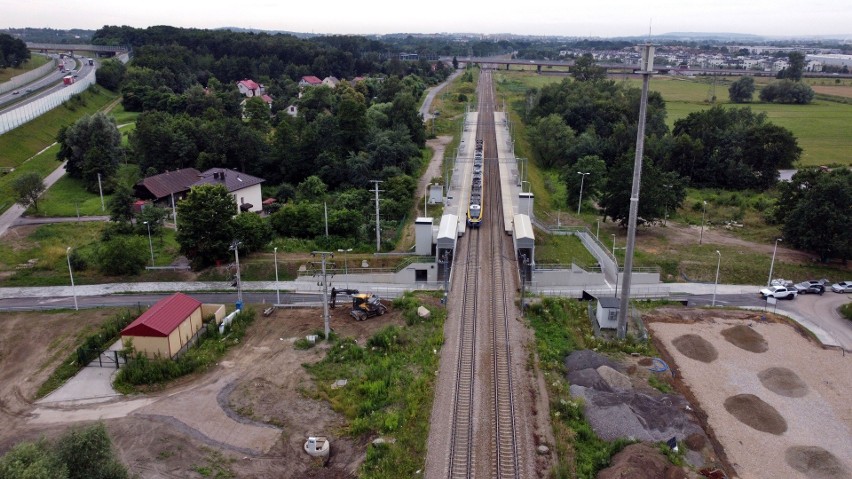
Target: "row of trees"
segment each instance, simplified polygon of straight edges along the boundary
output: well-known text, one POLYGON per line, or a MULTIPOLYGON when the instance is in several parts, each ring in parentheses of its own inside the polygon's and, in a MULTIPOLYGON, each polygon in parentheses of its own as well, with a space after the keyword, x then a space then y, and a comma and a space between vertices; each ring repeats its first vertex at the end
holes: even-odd
MULTIPOLYGON (((665 122, 665 103, 659 93, 651 92, 648 99, 642 192, 639 215, 649 221, 662 217, 666 209, 678 206, 685 196, 685 186, 733 189, 768 189, 776 184, 779 168, 791 167, 802 153, 791 132, 767 121, 765 114, 757 114, 746 108, 712 108, 691 114, 675 123, 674 129, 670 132, 665 122)), ((618 221, 626 221, 629 209, 629 196, 635 147, 640 91, 608 80, 598 74, 590 58, 582 58, 578 60, 583 66, 572 79, 528 92, 528 139, 536 158, 543 167, 562 171, 571 201, 576 201, 581 179, 577 172, 592 172, 584 186, 584 197, 598 200, 606 215, 618 221)))
MULTIPOLYGON (((772 103, 797 104, 806 104, 811 102, 815 95, 813 89, 808 85, 801 82, 804 66, 805 55, 799 52, 791 52, 788 57, 788 67, 779 71, 777 77, 779 81, 772 82, 762 88, 759 97, 761 101, 772 103)), ((754 78, 746 76, 732 83, 728 90, 731 103, 746 103, 751 101, 755 90, 754 78)))

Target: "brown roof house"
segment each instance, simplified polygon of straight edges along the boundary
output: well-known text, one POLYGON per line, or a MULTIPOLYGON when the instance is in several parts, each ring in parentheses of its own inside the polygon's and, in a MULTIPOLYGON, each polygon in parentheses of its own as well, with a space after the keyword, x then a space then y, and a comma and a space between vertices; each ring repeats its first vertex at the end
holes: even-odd
POLYGON ((177 202, 185 197, 192 185, 197 182, 200 176, 200 172, 194 168, 185 168, 148 177, 138 182, 134 188, 134 195, 138 198, 144 200, 151 200, 155 205, 163 207, 169 207, 176 206, 177 202))
POLYGON ((187 168, 148 177, 142 180, 134 186, 136 198, 152 200, 157 206, 172 207, 172 197, 175 204, 186 196, 191 187, 202 184, 223 184, 235 199, 238 206, 236 213, 247 211, 262 212, 262 198, 260 184, 266 180, 233 170, 222 168, 214 168, 201 172, 193 168, 187 168))
POLYGON ((132 343, 136 351, 144 354, 149 357, 173 358, 195 342, 205 316, 213 315, 217 324, 224 317, 225 307, 219 304, 203 304, 199 301, 182 293, 177 293, 159 301, 121 331, 121 339, 124 344, 132 343))

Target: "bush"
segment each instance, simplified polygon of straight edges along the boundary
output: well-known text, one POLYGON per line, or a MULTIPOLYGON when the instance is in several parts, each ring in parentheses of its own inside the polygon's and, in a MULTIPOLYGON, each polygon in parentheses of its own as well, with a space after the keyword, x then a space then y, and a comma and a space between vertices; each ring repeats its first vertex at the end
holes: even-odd
POLYGON ((148 250, 146 242, 143 238, 135 237, 116 236, 107 241, 102 243, 98 250, 99 263, 99 267, 102 273, 109 275, 136 275, 144 269, 148 259, 148 250))
POLYGON ((813 99, 815 94, 812 88, 806 84, 789 80, 780 80, 767 85, 760 91, 760 97, 761 101, 788 104, 809 104, 813 99))

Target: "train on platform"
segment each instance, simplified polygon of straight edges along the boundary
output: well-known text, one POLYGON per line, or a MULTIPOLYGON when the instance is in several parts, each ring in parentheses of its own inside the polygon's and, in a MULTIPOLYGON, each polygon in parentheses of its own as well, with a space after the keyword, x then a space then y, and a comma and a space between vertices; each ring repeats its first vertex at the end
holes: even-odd
POLYGON ((473 177, 471 187, 470 200, 467 215, 467 226, 473 228, 480 228, 483 218, 483 139, 477 139, 474 160, 473 177))

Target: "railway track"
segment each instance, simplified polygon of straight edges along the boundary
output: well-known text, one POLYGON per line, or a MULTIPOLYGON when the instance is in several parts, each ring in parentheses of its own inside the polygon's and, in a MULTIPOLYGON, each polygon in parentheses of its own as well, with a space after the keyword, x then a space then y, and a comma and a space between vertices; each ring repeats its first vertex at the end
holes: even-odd
POLYGON ((503 217, 498 155, 493 114, 495 105, 490 72, 484 69, 480 78, 477 137, 483 139, 484 153, 483 204, 485 223, 480 229, 469 229, 464 241, 465 246, 463 295, 453 412, 449 466, 447 477, 451 479, 479 477, 504 478, 520 478, 522 469, 519 457, 512 376, 512 363, 509 321, 515 291, 508 283, 517 272, 515 259, 502 225, 503 217))

